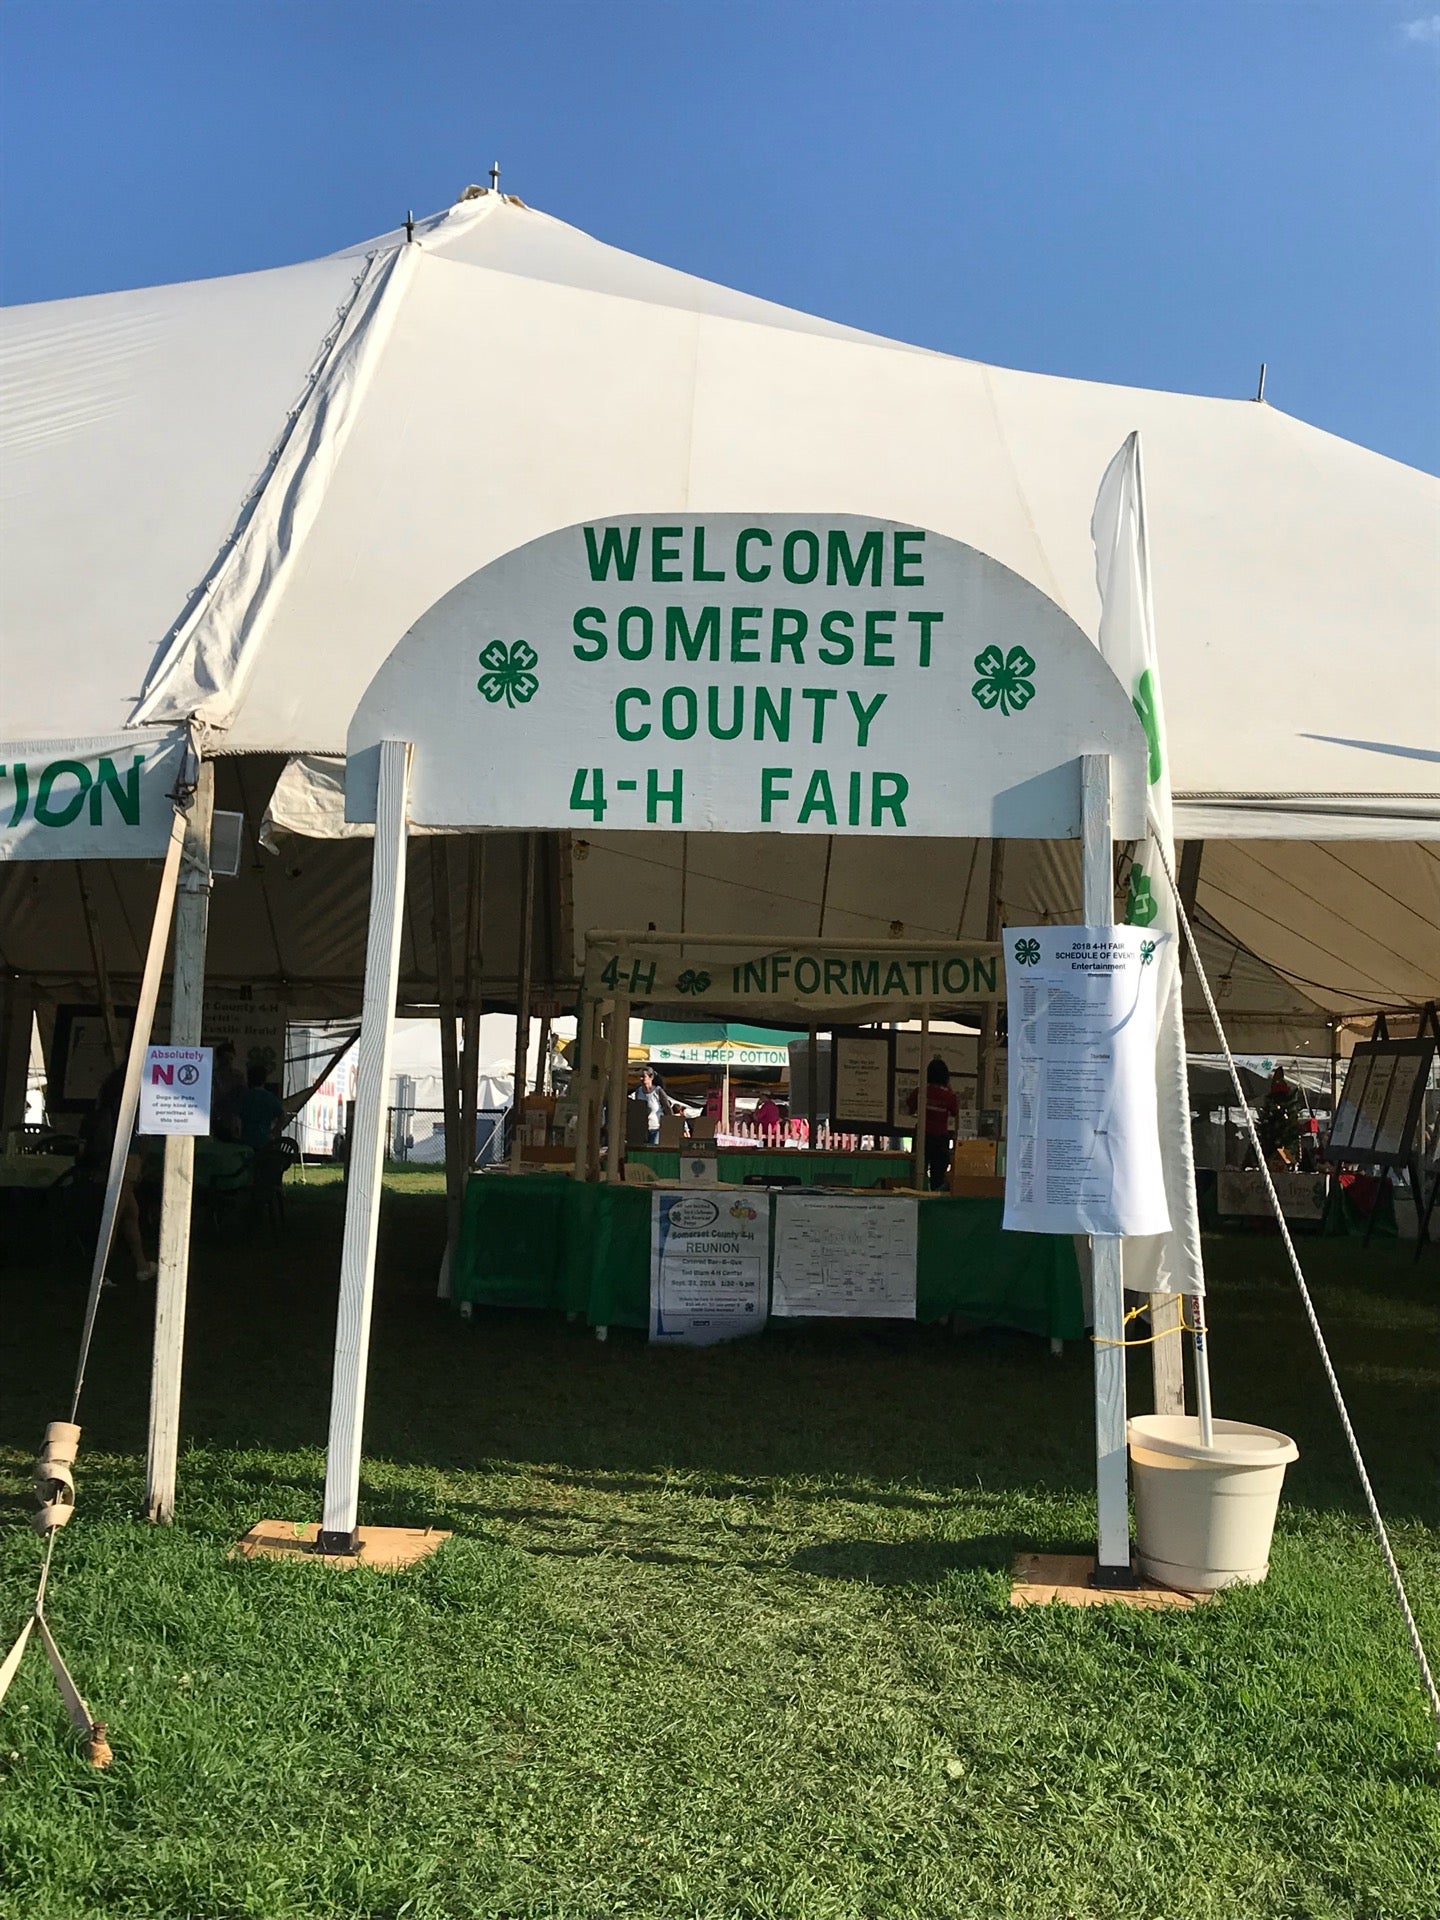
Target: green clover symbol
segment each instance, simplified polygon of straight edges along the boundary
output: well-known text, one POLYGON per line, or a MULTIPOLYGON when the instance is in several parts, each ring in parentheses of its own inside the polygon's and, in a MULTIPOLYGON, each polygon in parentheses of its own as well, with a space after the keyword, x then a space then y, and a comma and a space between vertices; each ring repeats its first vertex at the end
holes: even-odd
POLYGON ((1138 678, 1132 704, 1144 728, 1147 741, 1147 771, 1149 784, 1155 784, 1161 777, 1163 765, 1159 734, 1159 715, 1153 675, 1148 668, 1138 678))
POLYGON ((530 702, 538 689, 538 679, 532 670, 538 665, 538 655, 524 640, 518 640, 507 648, 504 642, 497 640, 489 644, 479 655, 480 664, 487 670, 477 682, 478 689, 487 701, 493 704, 503 699, 510 708, 530 702))
POLYGON ((974 669, 981 677, 972 684, 972 696, 986 711, 998 707, 1002 714, 1020 711, 1030 702, 1035 690, 1031 679, 1036 663, 1022 646, 1014 646, 1005 656, 993 643, 974 658, 974 669))
POLYGON ((1157 917, 1159 910, 1149 879, 1139 866, 1131 866, 1126 915, 1127 923, 1142 927, 1150 925, 1157 917))
POLYGON ((1041 956, 1039 942, 1032 938, 1016 941, 1014 951, 1016 960, 1020 965, 1025 966, 1038 964, 1041 956))
POLYGON ((1139 951, 1142 965, 1149 965, 1153 960, 1156 950, 1157 942, 1150 940, 1146 940, 1141 943, 1139 951))
POLYGON ((702 970, 685 969, 678 977, 677 988, 683 994, 704 994, 711 984, 711 976, 702 970))

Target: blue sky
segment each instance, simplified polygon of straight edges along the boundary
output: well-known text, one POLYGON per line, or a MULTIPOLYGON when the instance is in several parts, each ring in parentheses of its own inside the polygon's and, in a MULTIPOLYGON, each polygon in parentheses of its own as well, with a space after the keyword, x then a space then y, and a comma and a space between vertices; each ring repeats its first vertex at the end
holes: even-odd
POLYGON ((1440 14, 1422 0, 1057 0, 725 0, 533 0, 526 7, 427 0, 4 0, 0 8, 0 298, 21 302, 257 268, 322 253, 448 203, 498 157, 506 188, 613 243, 727 283, 859 326, 984 360, 1081 377, 1228 395, 1250 395, 1263 357, 1275 405, 1411 464, 1440 468, 1440 226, 1440 14))

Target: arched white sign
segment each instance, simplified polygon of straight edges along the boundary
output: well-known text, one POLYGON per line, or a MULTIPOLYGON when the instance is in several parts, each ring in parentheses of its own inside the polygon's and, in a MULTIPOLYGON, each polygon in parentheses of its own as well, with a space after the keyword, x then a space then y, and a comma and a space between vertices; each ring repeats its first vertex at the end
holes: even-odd
POLYGON ((1138 837, 1144 822, 1144 734, 1123 688, 1082 630, 1036 587, 986 555, 935 532, 849 516, 680 515, 613 518, 557 530, 505 555, 460 583, 417 621, 382 666, 357 709, 348 740, 347 819, 374 821, 379 741, 413 742, 408 815, 416 825, 948 836, 1063 838, 1080 835, 1079 755, 1111 754, 1116 837, 1138 837))

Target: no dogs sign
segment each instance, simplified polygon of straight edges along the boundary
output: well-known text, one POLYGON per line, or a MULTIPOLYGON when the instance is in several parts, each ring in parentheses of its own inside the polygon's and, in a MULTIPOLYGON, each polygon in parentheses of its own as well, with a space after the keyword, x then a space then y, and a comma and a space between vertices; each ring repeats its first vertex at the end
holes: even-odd
POLYGON ((141 1084, 138 1131, 144 1135, 178 1135, 209 1136, 213 1050, 208 1047, 184 1047, 153 1045, 147 1048, 141 1084))

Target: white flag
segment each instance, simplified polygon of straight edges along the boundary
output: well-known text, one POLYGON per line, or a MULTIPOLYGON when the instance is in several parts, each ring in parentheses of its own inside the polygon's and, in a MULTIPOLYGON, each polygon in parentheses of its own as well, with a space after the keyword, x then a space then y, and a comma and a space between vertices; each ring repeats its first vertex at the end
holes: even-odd
POLYGON ((1139 432, 1130 435, 1104 473, 1091 522, 1102 607, 1099 639, 1101 652, 1129 693, 1146 732, 1148 748, 1148 834, 1136 848, 1125 915, 1128 924, 1157 927, 1171 936, 1160 948, 1156 1064, 1158 1109, 1164 1181, 1172 1226, 1167 1234, 1128 1238, 1123 1243, 1124 1287, 1137 1292, 1203 1292, 1204 1280, 1195 1185, 1186 1064, 1178 915, 1156 846, 1162 842, 1174 873, 1173 815, 1152 600, 1139 432))

